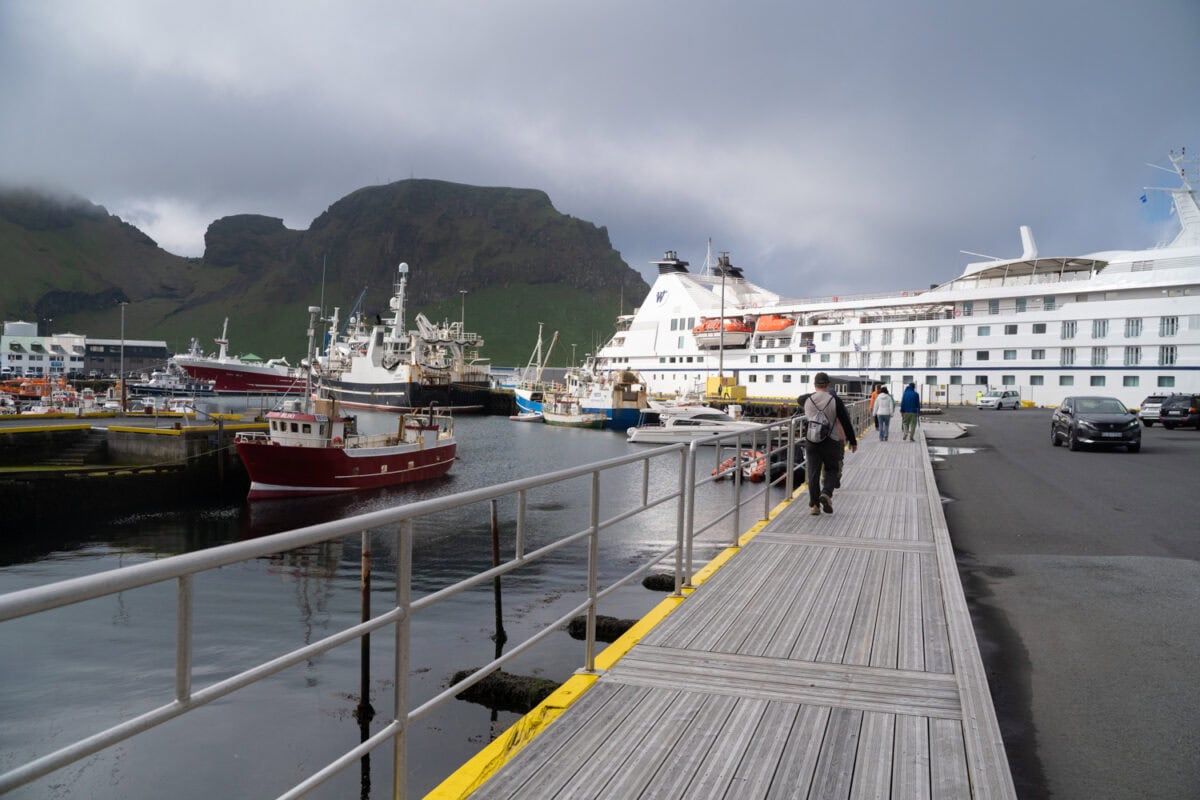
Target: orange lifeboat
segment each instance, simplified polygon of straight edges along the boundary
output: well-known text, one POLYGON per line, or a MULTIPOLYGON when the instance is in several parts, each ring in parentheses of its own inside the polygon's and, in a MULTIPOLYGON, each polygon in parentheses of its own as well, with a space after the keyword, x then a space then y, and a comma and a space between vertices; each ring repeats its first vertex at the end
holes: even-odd
POLYGON ((700 323, 693 328, 692 333, 699 347, 743 347, 753 334, 753 326, 739 318, 701 318, 700 323))
POLYGON ((795 321, 791 318, 786 316, 773 314, 759 317, 756 324, 756 333, 776 333, 786 331, 794 327, 795 321))

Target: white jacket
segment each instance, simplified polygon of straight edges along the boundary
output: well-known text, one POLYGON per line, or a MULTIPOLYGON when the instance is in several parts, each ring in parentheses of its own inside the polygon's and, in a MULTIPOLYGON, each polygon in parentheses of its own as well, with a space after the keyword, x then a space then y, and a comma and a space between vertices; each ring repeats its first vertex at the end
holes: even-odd
POLYGON ((882 416, 889 417, 893 415, 895 410, 895 400, 890 394, 880 393, 876 398, 873 411, 874 416, 882 416))

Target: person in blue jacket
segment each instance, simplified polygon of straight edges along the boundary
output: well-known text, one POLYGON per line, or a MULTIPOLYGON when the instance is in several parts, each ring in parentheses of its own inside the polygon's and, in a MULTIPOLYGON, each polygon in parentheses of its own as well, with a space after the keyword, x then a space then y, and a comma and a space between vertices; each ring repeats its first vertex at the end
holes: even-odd
POLYGON ((900 406, 902 418, 902 440, 914 441, 916 428, 920 412, 920 398, 913 383, 909 383, 905 388, 902 395, 900 406))

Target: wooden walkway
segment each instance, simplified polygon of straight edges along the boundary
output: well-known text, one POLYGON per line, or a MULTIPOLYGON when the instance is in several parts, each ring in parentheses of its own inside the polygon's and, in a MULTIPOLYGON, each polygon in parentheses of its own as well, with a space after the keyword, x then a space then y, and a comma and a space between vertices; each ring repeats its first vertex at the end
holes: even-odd
POLYGON ((1015 794, 922 433, 917 443, 866 437, 857 454, 847 454, 843 485, 834 498, 834 515, 809 516, 806 494, 779 513, 727 563, 653 629, 559 717, 470 795, 474 798, 952 798, 1014 798, 1015 794))

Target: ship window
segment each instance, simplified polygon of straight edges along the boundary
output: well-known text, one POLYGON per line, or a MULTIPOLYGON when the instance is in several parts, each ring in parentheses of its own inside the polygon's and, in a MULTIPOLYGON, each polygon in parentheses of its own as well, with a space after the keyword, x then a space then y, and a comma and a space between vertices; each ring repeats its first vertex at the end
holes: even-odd
POLYGON ((771 354, 766 356, 766 362, 769 363, 774 363, 776 358, 775 355, 771 354))
POLYGON ((1175 380, 1174 376, 1160 376, 1158 379, 1157 384, 1159 388, 1173 388, 1175 385, 1175 380))
POLYGON ((1123 387, 1137 387, 1139 384, 1139 376, 1123 376, 1123 387))
POLYGON ((1016 335, 1018 331, 1018 326, 1015 324, 1005 325, 1004 331, 1005 335, 1016 335))
POLYGON ((1016 313, 1024 313, 1027 309, 1027 299, 1022 297, 1023 298, 1016 298, 1015 305, 1015 309, 1016 313))
POLYGON ((881 383, 887 384, 891 384, 891 379, 890 375, 886 374, 881 374, 879 379, 881 383))
POLYGON ((750 363, 758 363, 758 356, 756 355, 751 355, 749 358, 750 363))
POLYGON ((690 329, 695 327, 695 318, 687 318, 686 329, 690 330, 690 329))
POLYGON ((800 382, 805 384, 809 383, 809 375, 807 374, 802 374, 800 378, 800 382))
POLYGON ((666 363, 666 357, 664 356, 660 356, 659 359, 660 363, 666 363))
POLYGON ((790 354, 785 354, 783 357, 784 363, 792 363, 794 357, 790 354))
POLYGON ((951 367, 961 367, 962 363, 962 350, 951 350, 951 367))
POLYGON ((1159 365, 1176 365, 1177 349, 1173 344, 1167 346, 1160 346, 1159 351, 1159 365))
POLYGON ((757 375, 753 374, 752 374, 748 376, 748 382, 752 383, 756 383, 757 381, 757 375))
POLYGON ((831 341, 831 333, 827 332, 821 333, 821 341, 826 342, 831 341))
POLYGON ((1016 380, 1014 375, 1003 375, 1001 380, 1002 385, 1011 386, 1016 384, 1016 380))
POLYGON ((688 363, 693 363, 694 359, 692 356, 688 356, 686 359, 687 364, 688 363))
POLYGON ((964 332, 964 325, 956 325, 952 327, 951 338, 951 343, 957 343, 962 341, 964 332))
POLYGON ((892 339, 893 333, 892 329, 884 329, 882 333, 882 345, 889 345, 892 343, 892 339))
POLYGON ((985 350, 986 351, 976 351, 976 361, 984 361, 989 360, 990 356, 990 352, 985 350))
POLYGON ((293 422, 291 423, 290 424, 290 429, 292 433, 298 433, 298 423, 294 422, 293 422))
POLYGON ((906 384, 906 385, 910 383, 914 383, 914 376, 910 374, 902 375, 902 383, 906 384))
POLYGON ((1075 360, 1075 347, 1065 347, 1060 349, 1060 365, 1065 366, 1070 366, 1074 364, 1075 360))
POLYGON ((320 436, 324 436, 326 432, 326 427, 324 423, 320 423, 318 427, 318 433, 320 436))
POLYGON ((1107 363, 1108 347, 1092 347, 1091 364, 1094 366, 1102 366, 1107 363))
POLYGON ((1179 327, 1179 320, 1177 316, 1169 316, 1160 318, 1160 326, 1159 335, 1164 337, 1177 335, 1179 327))
POLYGON ((791 383, 792 378, 791 374, 784 374, 782 377, 782 382, 785 383, 791 383))
POLYGON ((925 385, 937 385, 938 381, 936 375, 925 375, 925 385))
POLYGON ((1107 336, 1108 330, 1108 319, 1098 319, 1093 320, 1092 331, 1092 338, 1103 338, 1107 336))
POLYGON ((769 374, 765 376, 765 381, 766 383, 770 383, 774 382, 774 376, 773 374, 769 374))
POLYGON ((984 386, 988 385, 988 375, 976 375, 974 383, 977 385, 984 386))
POLYGON ((802 363, 807 363, 811 362, 811 355, 809 354, 803 354, 802 357, 802 363))
POLYGON ((981 337, 990 335, 990 326, 983 325, 985 326, 977 326, 977 335, 981 337))
POLYGON ((1032 349, 1031 352, 1031 360, 1044 360, 1046 356, 1046 352, 1045 349, 1032 349))
POLYGON ((1006 349, 1003 353, 1004 360, 1016 360, 1017 355, 1017 351, 1014 349, 1006 349))
POLYGON ((1059 386, 1073 386, 1074 384, 1073 376, 1067 375, 1059 375, 1059 386))
POLYGON ((1090 385, 1094 387, 1102 387, 1106 385, 1106 377, 1101 375, 1099 376, 1093 375, 1090 379, 1090 385))
POLYGON ((1043 309, 1047 311, 1055 310, 1056 304, 1056 298, 1053 296, 1045 296, 1043 299, 1043 309))
POLYGON ((1125 338, 1135 338, 1140 336, 1143 328, 1143 322, 1141 318, 1128 318, 1125 322, 1125 338))
POLYGON ((1134 366, 1140 364, 1141 360, 1141 347, 1139 346, 1124 347, 1124 364, 1127 365, 1134 366))
POLYGON ((311 424, 305 422, 301 427, 302 433, 307 434, 311 434, 312 430, 311 429, 311 424))
POLYGON ((675 332, 678 328, 678 320, 673 317, 670 321, 670 330, 675 332))
POLYGON ((1029 379, 1031 386, 1039 386, 1044 385, 1044 376, 1040 375, 1031 375, 1029 379))
POLYGON ((823 363, 827 363, 831 360, 829 354, 821 354, 820 357, 820 361, 823 363))
POLYGON ((962 385, 962 375, 951 375, 950 378, 950 385, 962 385))
POLYGON ((962 316, 968 317, 973 315, 973 301, 964 301, 962 304, 962 316))
POLYGON ((939 327, 929 327, 927 333, 927 343, 934 343, 938 342, 939 336, 939 327))
POLYGON ((677 348, 679 349, 683 349, 684 345, 684 338, 685 337, 681 336, 677 338, 677 348))
POLYGON ((1046 323, 1034 323, 1032 327, 1032 333, 1037 334, 1042 334, 1046 333, 1046 323))
POLYGON ((988 301, 988 311, 989 315, 995 315, 999 314, 999 299, 993 299, 988 301))
POLYGON ((1072 320, 1073 321, 1063 321, 1061 329, 1061 339, 1071 339, 1075 337, 1077 330, 1077 322, 1072 320))

